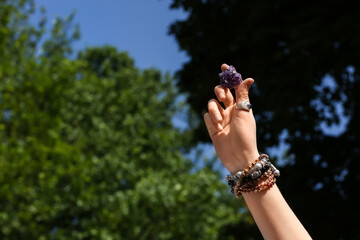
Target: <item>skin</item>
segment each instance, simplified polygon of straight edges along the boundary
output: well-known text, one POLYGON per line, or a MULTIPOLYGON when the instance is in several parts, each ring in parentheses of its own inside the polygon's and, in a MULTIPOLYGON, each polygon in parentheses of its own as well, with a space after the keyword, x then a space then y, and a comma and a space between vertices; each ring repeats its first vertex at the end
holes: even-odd
MULTIPOLYGON (((247 77, 239 86, 235 88, 236 99, 234 99, 229 89, 223 87, 219 85, 215 87, 214 91, 218 100, 212 99, 208 102, 208 112, 204 114, 204 120, 216 151, 221 161, 231 174, 233 174, 247 167, 258 158, 259 154, 257 147, 256 132, 256 124, 252 110, 248 111, 235 109, 235 104, 248 100, 248 93, 252 84, 255 83, 253 79, 247 77), (225 105, 225 109, 218 103, 221 102, 225 105)), ((253 216, 256 223, 265 239, 275 239, 279 240, 298 239, 312 239, 286 202, 276 184, 270 189, 265 191, 254 193, 244 193, 243 196, 248 207, 253 216)), ((220 67, 223 71, 227 69, 228 65, 224 64, 220 67)))

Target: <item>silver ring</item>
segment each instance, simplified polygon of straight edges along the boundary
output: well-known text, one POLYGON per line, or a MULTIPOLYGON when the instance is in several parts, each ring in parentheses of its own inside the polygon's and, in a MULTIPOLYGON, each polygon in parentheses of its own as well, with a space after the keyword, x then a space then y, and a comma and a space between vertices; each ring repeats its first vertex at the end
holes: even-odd
POLYGON ((236 109, 239 110, 245 110, 249 111, 252 107, 252 106, 248 100, 241 102, 236 104, 236 109))

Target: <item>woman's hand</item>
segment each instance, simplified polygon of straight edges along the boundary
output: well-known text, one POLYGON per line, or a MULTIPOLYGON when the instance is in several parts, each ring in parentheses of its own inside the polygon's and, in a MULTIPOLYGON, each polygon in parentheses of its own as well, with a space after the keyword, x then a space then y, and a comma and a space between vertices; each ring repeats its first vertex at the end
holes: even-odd
MULTIPOLYGON (((216 151, 224 166, 233 174, 245 168, 259 156, 256 141, 256 126, 254 117, 251 108, 250 111, 236 109, 236 104, 248 100, 248 92, 254 80, 249 78, 244 81, 235 89, 236 95, 235 101, 229 89, 218 86, 215 87, 215 93, 219 101, 224 103, 225 109, 214 99, 210 100, 208 104, 208 112, 204 116, 205 122, 216 151)), ((253 193, 243 193, 243 196, 254 219, 262 234, 264 239, 302 239, 312 239, 288 205, 275 184, 270 190, 253 193)), ((223 64, 221 69, 225 71, 229 65, 223 64)))
MULTIPOLYGON (((211 99, 208 103, 208 111, 204 116, 204 120, 218 156, 226 168, 233 174, 240 170, 242 170, 257 159, 259 155, 257 148, 256 137, 256 125, 252 110, 240 110, 235 108, 236 104, 248 100, 248 93, 250 88, 254 81, 253 79, 249 78, 243 81, 239 86, 235 88, 236 100, 233 97, 229 89, 219 85, 215 87, 215 93, 219 101, 224 103, 225 109, 221 106, 217 100, 211 99)), ((229 65, 223 64, 220 68, 225 71, 229 65)))

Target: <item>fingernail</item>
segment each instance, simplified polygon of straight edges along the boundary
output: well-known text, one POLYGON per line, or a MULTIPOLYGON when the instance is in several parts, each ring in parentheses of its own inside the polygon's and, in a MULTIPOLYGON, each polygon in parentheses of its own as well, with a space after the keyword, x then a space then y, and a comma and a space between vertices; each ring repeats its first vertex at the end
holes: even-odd
POLYGON ((216 117, 217 122, 221 122, 222 120, 222 116, 219 114, 217 114, 216 117))
POLYGON ((221 124, 219 122, 218 124, 218 128, 221 132, 223 129, 223 128, 221 124))

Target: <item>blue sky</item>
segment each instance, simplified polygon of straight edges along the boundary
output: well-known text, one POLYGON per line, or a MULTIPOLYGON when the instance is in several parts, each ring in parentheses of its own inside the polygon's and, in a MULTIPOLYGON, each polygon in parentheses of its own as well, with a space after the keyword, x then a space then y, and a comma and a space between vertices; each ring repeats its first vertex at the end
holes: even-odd
MULTIPOLYGON (((56 16, 65 17, 69 15, 75 10, 76 14, 74 22, 80 24, 81 39, 74 46, 75 50, 83 49, 87 46, 100 46, 106 44, 112 45, 121 51, 127 51, 135 61, 136 66, 142 69, 150 67, 154 67, 164 72, 169 71, 173 73, 181 68, 182 64, 188 59, 184 52, 180 52, 178 46, 174 37, 168 35, 168 29, 171 23, 177 20, 181 20, 186 18, 187 14, 180 10, 169 10, 171 0, 35 0, 38 10, 42 6, 46 7, 49 27, 56 16)), ((196 164, 200 167, 204 165, 204 158, 212 159, 214 152, 213 144, 199 144, 186 156, 194 161, 201 160, 196 164), (196 154, 197 150, 202 150, 201 157, 196 154)), ((281 163, 282 156, 289 146, 283 142, 287 135, 286 131, 279 136, 280 142, 278 146, 266 150, 273 156, 277 156, 281 163)), ((347 123, 346 119, 341 118, 341 124, 334 126, 320 126, 326 135, 339 135, 345 130, 347 123)), ((180 128, 187 128, 187 123, 181 114, 175 116, 173 119, 174 126, 180 128)), ((33 21, 39 21, 39 14, 35 14, 33 21)), ((218 160, 216 167, 220 169, 223 167, 218 160)), ((222 173, 227 173, 224 167, 222 173)), ((342 114, 337 107, 338 113, 342 114)))
MULTIPOLYGON (((87 46, 97 46, 107 44, 115 46, 121 51, 127 51, 135 61, 136 66, 142 69, 150 67, 154 67, 164 72, 169 71, 173 73, 181 68, 182 64, 189 59, 184 52, 180 52, 178 46, 174 37, 167 34, 170 24, 177 20, 181 20, 186 18, 187 14, 180 10, 169 10, 171 0, 35 0, 38 13, 30 20, 35 24, 40 18, 39 10, 41 5, 45 7, 48 20, 48 28, 57 15, 64 18, 76 10, 76 15, 74 22, 80 25, 81 38, 73 47, 77 50, 83 49, 87 46)), ((196 157, 200 159, 213 157, 214 151, 212 144, 200 144, 186 156, 195 161, 196 157), (196 150, 203 150, 201 157, 196 155, 196 150)), ((186 128, 187 124, 184 116, 180 114, 173 117, 173 123, 176 128, 186 128)), ((201 167, 204 163, 200 161, 196 163, 201 167)))
MULTIPOLYGON (((73 45, 76 50, 82 49, 88 46, 97 46, 107 44, 115 46, 121 51, 127 51, 135 61, 136 66, 142 69, 150 67, 154 67, 164 72, 169 71, 173 73, 181 68, 182 64, 187 61, 187 57, 184 52, 180 52, 178 46, 174 37, 167 34, 169 26, 172 22, 186 18, 187 14, 180 10, 169 10, 171 0, 35 0, 38 11, 41 5, 46 8, 49 26, 56 16, 66 17, 76 9, 76 15, 74 22, 80 24, 81 40, 73 45)), ((40 15, 36 14, 33 21, 37 21, 40 15)))
MULTIPOLYGON (((65 17, 69 15, 75 10, 76 14, 74 22, 80 24, 81 39, 74 46, 75 50, 79 50, 89 46, 97 46, 107 44, 115 46, 121 51, 127 51, 135 61, 136 66, 142 69, 150 67, 154 67, 164 72, 169 71, 173 73, 181 68, 182 64, 188 59, 184 52, 180 52, 178 46, 174 37, 167 34, 170 24, 177 20, 181 20, 186 18, 187 14, 180 10, 169 10, 171 0, 34 0, 38 9, 42 6, 46 7, 49 27, 56 16, 65 17)), ((326 135, 340 135, 344 130, 347 123, 346 119, 341 118, 341 124, 334 126, 320 126, 326 135)), ((289 147, 281 143, 280 146, 268 150, 274 155, 280 155, 289 147)), ((176 116, 173 122, 176 127, 183 128, 187 126, 186 122, 180 116, 176 116)), ((211 157, 213 153, 213 146, 208 144, 197 146, 201 149, 208 149, 208 153, 207 157, 211 157)), ((39 14, 35 14, 33 21, 39 21, 39 14)), ((193 151, 189 156, 196 154, 193 151)), ((341 111, 337 108, 340 115, 341 111)))

